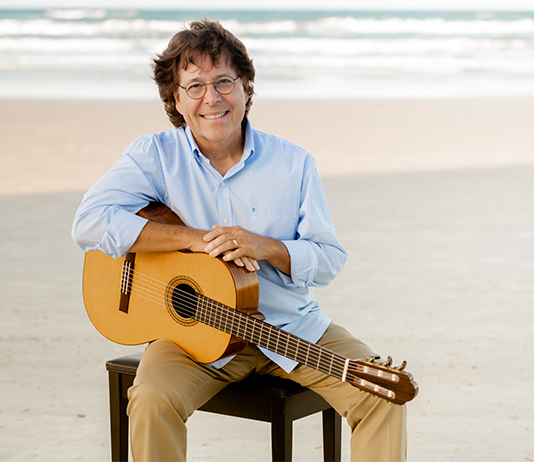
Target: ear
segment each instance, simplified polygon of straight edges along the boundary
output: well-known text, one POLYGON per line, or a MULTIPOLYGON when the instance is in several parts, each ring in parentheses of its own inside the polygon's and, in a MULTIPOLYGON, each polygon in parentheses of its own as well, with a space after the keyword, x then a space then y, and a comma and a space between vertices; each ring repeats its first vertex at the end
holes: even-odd
POLYGON ((249 88, 249 84, 248 80, 244 80, 246 81, 243 81, 243 85, 244 93, 246 98, 246 102, 247 104, 251 97, 248 93, 249 88))
POLYGON ((177 88, 173 93, 173 94, 175 101, 175 107, 177 111, 181 114, 182 114, 180 101, 179 98, 179 88, 177 88))

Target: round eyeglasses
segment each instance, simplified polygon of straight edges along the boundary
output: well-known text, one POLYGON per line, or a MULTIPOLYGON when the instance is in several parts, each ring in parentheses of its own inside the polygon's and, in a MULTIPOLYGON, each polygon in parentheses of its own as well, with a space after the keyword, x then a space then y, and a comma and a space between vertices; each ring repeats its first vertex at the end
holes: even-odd
POLYGON ((205 94, 207 90, 207 85, 212 85, 217 92, 222 95, 226 95, 230 93, 234 90, 235 86, 235 82, 239 77, 233 79, 229 77, 223 77, 216 81, 208 83, 198 82, 193 82, 185 87, 178 85, 180 88, 184 89, 186 93, 190 98, 195 99, 201 99, 205 94))

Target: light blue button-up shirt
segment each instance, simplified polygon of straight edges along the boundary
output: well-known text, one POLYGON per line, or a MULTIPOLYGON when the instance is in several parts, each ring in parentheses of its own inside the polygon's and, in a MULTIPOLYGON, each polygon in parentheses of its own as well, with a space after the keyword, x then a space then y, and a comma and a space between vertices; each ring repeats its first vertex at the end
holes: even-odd
MULTIPOLYGON (((323 287, 330 283, 344 265, 347 255, 336 237, 334 227, 312 156, 303 149, 283 139, 254 130, 249 123, 246 128, 244 151, 241 160, 222 177, 200 151, 189 128, 173 128, 165 132, 140 137, 127 148, 122 157, 86 194, 77 212, 73 226, 73 238, 84 251, 101 251, 116 258, 123 256, 133 244, 147 221, 135 214, 153 200, 163 202, 179 215, 188 226, 211 231, 212 225, 231 226, 238 225, 255 233, 283 241, 291 257, 291 276, 287 276, 264 261, 259 262, 259 310, 266 317, 265 321, 314 343, 323 335, 330 321, 313 299, 312 287, 323 287)), ((295 367, 296 362, 263 349, 266 355, 289 372, 295 367)), ((225 358, 212 364, 219 368, 231 359, 225 358)))

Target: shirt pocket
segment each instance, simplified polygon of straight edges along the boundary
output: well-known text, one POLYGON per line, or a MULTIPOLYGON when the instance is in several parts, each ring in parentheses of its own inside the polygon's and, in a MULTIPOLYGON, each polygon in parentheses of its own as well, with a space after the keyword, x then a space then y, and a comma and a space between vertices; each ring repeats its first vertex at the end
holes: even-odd
POLYGON ((251 231, 261 235, 281 240, 290 240, 295 238, 298 217, 297 210, 293 204, 270 204, 268 205, 259 205, 250 207, 249 211, 251 231))

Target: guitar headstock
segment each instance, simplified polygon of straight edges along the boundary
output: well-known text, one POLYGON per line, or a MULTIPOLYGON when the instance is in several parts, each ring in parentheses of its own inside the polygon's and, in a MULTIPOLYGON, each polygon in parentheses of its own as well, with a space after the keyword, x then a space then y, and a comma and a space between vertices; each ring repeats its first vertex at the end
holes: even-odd
POLYGON ((418 392, 418 386, 413 377, 409 372, 404 371, 406 364, 405 360, 400 366, 394 367, 391 366, 392 361, 390 357, 384 362, 379 362, 377 357, 372 357, 367 359, 350 360, 347 369, 346 381, 363 391, 368 392, 376 396, 395 404, 402 405, 416 397, 418 392))

